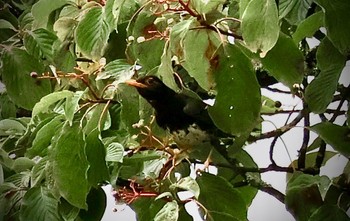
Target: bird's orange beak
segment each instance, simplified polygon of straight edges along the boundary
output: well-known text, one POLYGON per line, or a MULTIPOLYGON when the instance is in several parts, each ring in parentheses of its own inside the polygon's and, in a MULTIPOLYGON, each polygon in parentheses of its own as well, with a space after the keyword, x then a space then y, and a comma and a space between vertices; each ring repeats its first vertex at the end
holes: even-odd
POLYGON ((133 79, 128 79, 130 80, 126 80, 125 83, 131 86, 139 88, 146 88, 147 86, 147 85, 140 83, 133 79))

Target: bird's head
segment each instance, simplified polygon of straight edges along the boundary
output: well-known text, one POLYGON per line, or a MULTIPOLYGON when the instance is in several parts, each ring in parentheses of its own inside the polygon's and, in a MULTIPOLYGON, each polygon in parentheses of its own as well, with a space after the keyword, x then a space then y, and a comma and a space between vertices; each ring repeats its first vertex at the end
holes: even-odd
POLYGON ((125 83, 136 88, 140 95, 144 98, 151 103, 154 101, 159 101, 167 97, 167 96, 175 94, 175 92, 166 86, 158 77, 154 76, 146 76, 140 78, 136 80, 131 79, 126 81, 125 83))

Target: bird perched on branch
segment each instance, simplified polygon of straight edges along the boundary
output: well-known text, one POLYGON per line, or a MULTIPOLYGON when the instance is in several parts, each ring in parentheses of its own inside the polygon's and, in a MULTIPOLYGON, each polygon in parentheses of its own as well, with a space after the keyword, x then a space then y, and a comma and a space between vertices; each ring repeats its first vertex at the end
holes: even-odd
POLYGON ((135 87, 140 95, 149 102, 151 106, 155 109, 155 116, 157 124, 164 129, 168 129, 171 133, 175 134, 175 141, 186 146, 191 146, 195 143, 204 142, 212 142, 214 137, 224 134, 227 135, 216 127, 210 117, 207 111, 207 105, 202 100, 181 93, 177 93, 168 87, 156 76, 146 76, 135 80, 127 80, 126 83, 131 86, 135 87))

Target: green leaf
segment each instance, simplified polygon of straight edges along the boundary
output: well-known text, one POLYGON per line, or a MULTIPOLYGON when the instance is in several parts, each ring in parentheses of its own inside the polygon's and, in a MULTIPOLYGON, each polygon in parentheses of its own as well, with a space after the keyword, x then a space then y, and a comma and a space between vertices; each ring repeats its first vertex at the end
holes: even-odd
POLYGON ((208 210, 207 219, 208 220, 247 220, 247 209, 246 204, 240 192, 233 188, 233 187, 228 181, 221 177, 206 173, 202 173, 196 180, 200 187, 200 191, 199 202, 208 210))
POLYGON ((219 63, 217 68, 214 73, 217 86, 217 94, 214 106, 208 108, 209 113, 215 124, 222 130, 228 133, 239 135, 249 132, 255 127, 260 116, 261 102, 260 89, 250 61, 235 45, 228 45, 224 50, 227 54, 219 55, 219 63))
POLYGON ((138 7, 137 1, 131 0, 111 0, 107 2, 105 7, 106 11, 105 9, 106 20, 111 28, 111 30, 113 29, 117 29, 117 25, 128 21, 134 14, 138 7))
POLYGON ((53 48, 54 42, 58 39, 55 34, 45 29, 41 28, 36 30, 28 32, 27 33, 24 37, 23 43, 28 52, 36 58, 40 60, 47 60, 51 62, 52 62, 53 58, 54 50, 54 46, 53 48))
POLYGON ((59 40, 63 42, 67 40, 68 38, 72 37, 72 29, 73 31, 78 22, 73 18, 71 17, 60 17, 60 18, 56 20, 54 24, 53 29, 56 33, 59 40))
POLYGON ((51 105, 65 98, 72 97, 74 96, 74 93, 70 91, 66 90, 62 90, 64 91, 60 91, 54 92, 45 96, 46 97, 42 97, 38 103, 36 103, 33 109, 32 114, 32 118, 33 118, 40 113, 44 112, 45 113, 49 111, 51 105))
POLYGON ((86 116, 87 123, 84 128, 84 132, 87 134, 91 133, 97 127, 100 132, 109 128, 111 123, 111 120, 109 112, 106 108, 106 104, 100 103, 102 104, 98 104, 87 110, 88 114, 86 116))
POLYGON ((275 78, 280 82, 292 89, 294 84, 300 84, 304 76, 304 58, 301 52, 295 44, 291 38, 281 33, 279 38, 275 46, 267 53, 265 58, 262 59, 262 63, 264 68, 269 71, 269 74, 275 78))
POLYGON ((96 187, 97 185, 109 180, 109 174, 105 159, 106 153, 105 147, 99 137, 100 134, 98 129, 95 129, 87 135, 86 140, 85 149, 87 158, 89 165, 87 176, 90 185, 96 187))
POLYGON ((170 188, 178 188, 182 190, 187 190, 193 193, 194 197, 198 199, 200 193, 200 189, 198 184, 197 183, 193 178, 188 176, 188 177, 181 178, 180 180, 170 186, 170 188))
POLYGON ((213 85, 211 73, 211 66, 210 61, 217 48, 219 45, 212 41, 212 40, 216 34, 214 32, 202 29, 198 29, 196 30, 192 30, 187 32, 182 41, 183 47, 183 57, 184 61, 182 65, 193 78, 195 78, 198 83, 203 89, 208 90, 212 89, 213 85))
POLYGON ((31 179, 31 187, 40 186, 41 182, 45 179, 46 174, 48 165, 49 165, 48 158, 46 155, 45 157, 41 159, 38 163, 34 165, 31 171, 32 174, 31 179))
POLYGON ((120 143, 112 142, 107 147, 106 156, 105 160, 108 161, 114 162, 118 162, 122 163, 123 162, 124 152, 124 148, 120 143))
POLYGON ((60 220, 58 213, 58 201, 53 195, 49 189, 45 187, 34 187, 27 191, 23 198, 20 213, 20 220, 27 221, 46 221, 48 220, 53 221, 60 220))
POLYGON ((79 217, 84 221, 94 221, 101 220, 104 214, 106 207, 107 203, 105 191, 100 187, 96 188, 92 188, 89 193, 87 197, 88 210, 80 210, 79 217))
POLYGON ((313 0, 283 0, 279 1, 279 9, 280 19, 285 18, 289 23, 294 25, 297 24, 303 20, 304 20, 310 7, 313 0))
POLYGON ((166 203, 163 207, 156 215, 154 219, 154 221, 177 221, 179 216, 179 207, 178 203, 174 200, 173 201, 166 203))
POLYGON ((26 157, 20 157, 14 160, 16 161, 13 162, 12 169, 17 173, 21 173, 19 172, 30 170, 35 164, 36 163, 32 160, 26 157))
POLYGON ((340 0, 335 0, 331 1, 325 0, 315 0, 315 2, 321 6, 324 10, 325 14, 325 26, 327 30, 327 35, 335 47, 342 53, 346 56, 350 51, 350 21, 348 18, 348 13, 350 10, 350 5, 348 1, 340 0))
POLYGON ((275 101, 268 97, 264 96, 261 97, 262 106, 261 110, 261 114, 265 114, 274 113, 279 110, 281 110, 281 108, 280 107, 276 107, 276 101, 275 101))
POLYGON ((88 168, 88 162, 85 153, 85 143, 83 137, 83 133, 77 122, 71 126, 66 122, 62 129, 54 140, 52 149, 53 171, 53 178, 55 181, 61 195, 64 198, 71 204, 79 208, 85 209, 87 208, 86 199, 90 188, 87 179, 86 175, 88 168))
POLYGON ((274 0, 253 0, 249 2, 249 3, 243 14, 242 19, 242 32, 243 38, 248 48, 253 52, 261 52, 263 57, 269 50, 273 48, 277 41, 279 36, 279 24, 277 6, 274 0))
POLYGON ((52 139, 57 132, 61 129, 64 121, 63 122, 62 116, 57 116, 50 121, 45 124, 44 126, 39 129, 32 143, 32 147, 28 149, 26 153, 28 157, 40 156, 42 157, 46 155, 49 147, 51 144, 52 139))
POLYGON ((193 0, 188 2, 192 5, 195 11, 199 13, 200 14, 207 14, 219 8, 219 6, 227 2, 225 1, 227 0, 213 0, 209 1, 203 0, 193 0))
POLYGON ((332 100, 335 92, 337 88, 339 79, 342 71, 345 65, 346 57, 339 53, 339 52, 332 44, 326 36, 320 44, 316 56, 318 66, 321 71, 317 77, 307 86, 305 93, 305 99, 311 111, 315 113, 323 113, 332 100))
POLYGON ((305 174, 295 173, 287 185, 286 195, 285 202, 287 210, 290 211, 295 218, 300 221, 307 221, 313 212, 317 210, 323 203, 321 195, 318 187, 320 180, 320 176, 313 176, 305 174))
POLYGON ((80 209, 76 207, 75 207, 70 204, 63 198, 60 199, 59 208, 58 206, 59 213, 62 217, 64 221, 70 221, 77 220, 78 214, 79 216, 80 209))
POLYGON ((88 11, 84 17, 79 23, 77 27, 75 32, 76 40, 77 45, 80 51, 85 57, 97 60, 101 58, 104 53, 105 48, 107 45, 109 34, 109 27, 104 19, 103 8, 99 7, 93 7, 88 11))
POLYGON ((0 94, 0 120, 9 118, 16 117, 16 114, 17 108, 14 103, 10 100, 9 96, 5 93, 1 93, 3 94, 0 94))
POLYGON ((58 9, 66 4, 67 4, 72 1, 70 0, 57 0, 53 1, 49 0, 41 0, 36 2, 33 6, 31 11, 34 18, 34 22, 33 27, 36 28, 46 28, 48 24, 50 15, 54 10, 58 9))
POLYGON ((125 82, 125 80, 130 79, 134 73, 134 67, 129 64, 125 59, 118 59, 108 63, 105 67, 102 73, 97 76, 96 80, 106 79, 110 79, 111 78, 119 83, 125 82))
POLYGON ((313 14, 304 20, 298 25, 296 30, 293 34, 292 37, 294 41, 296 44, 306 37, 312 37, 317 30, 319 30, 319 28, 323 26, 324 20, 324 13, 321 11, 320 11, 313 14))
POLYGON ((323 221, 328 220, 345 221, 349 221, 350 219, 350 218, 343 209, 341 209, 336 205, 327 205, 327 204, 322 206, 314 212, 308 220, 309 221, 323 221))
POLYGON ((141 198, 137 199, 134 203, 130 205, 133 210, 135 211, 137 220, 140 221, 147 221, 154 220, 154 219, 156 215, 162 208, 165 204, 163 200, 154 200, 154 198, 148 198, 150 197, 146 198, 141 198))
POLYGON ((169 45, 169 41, 167 41, 164 48, 163 53, 161 57, 161 63, 158 68, 157 73, 157 74, 167 86, 175 91, 179 92, 179 88, 176 83, 173 74, 172 55, 171 50, 169 45))
POLYGON ((132 126, 140 120, 139 113, 140 106, 139 103, 139 99, 140 99, 136 90, 136 89, 132 88, 132 87, 124 85, 121 85, 120 90, 123 92, 120 94, 121 100, 121 120, 126 127, 128 131, 130 134, 134 134, 138 133, 138 129, 137 129, 132 126))
POLYGON ((32 109, 35 104, 40 100, 40 98, 50 93, 51 89, 50 82, 47 80, 41 80, 35 79, 30 76, 31 73, 35 73, 40 74, 44 72, 44 68, 42 64, 38 60, 31 56, 25 51, 17 48, 13 48, 9 51, 6 51, 2 57, 2 80, 6 86, 7 92, 12 101, 17 105, 26 109, 32 109))
POLYGON ((14 31, 16 31, 16 28, 8 21, 4 19, 0 19, 0 29, 10 29, 14 31))
POLYGON ((26 130, 26 129, 23 124, 22 124, 17 120, 9 119, 5 119, 0 121, 0 136, 18 135, 23 135, 26 130))
POLYGON ((139 63, 142 67, 145 72, 151 70, 159 65, 164 46, 164 41, 157 38, 153 39, 154 33, 158 30, 154 23, 157 16, 148 10, 142 10, 137 16, 137 17, 130 22, 128 28, 129 43, 127 49, 128 58, 132 58, 131 62, 135 62, 139 63), (150 51, 152 53, 150 56, 150 51))
POLYGON ((66 118, 69 122, 71 125, 73 122, 75 112, 79 109, 79 102, 81 99, 84 93, 81 91, 76 91, 73 96, 70 96, 66 97, 66 100, 64 110, 66 118))
POLYGON ((310 130, 318 134, 327 144, 331 145, 334 149, 338 151, 342 154, 347 157, 350 157, 350 137, 349 139, 350 130, 349 128, 345 126, 341 126, 327 122, 323 122, 310 127, 310 130))

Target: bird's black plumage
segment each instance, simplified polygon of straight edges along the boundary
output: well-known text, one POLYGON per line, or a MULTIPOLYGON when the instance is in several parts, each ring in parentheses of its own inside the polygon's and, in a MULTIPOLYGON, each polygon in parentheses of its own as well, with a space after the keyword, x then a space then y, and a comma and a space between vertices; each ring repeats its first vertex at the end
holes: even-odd
POLYGON ((180 130, 187 130, 188 126, 195 125, 204 130, 209 130, 214 127, 214 125, 206 109, 206 104, 200 100, 183 94, 177 93, 168 87, 156 76, 146 76, 135 80, 128 80, 126 83, 136 88, 139 94, 149 102, 155 110, 155 115, 157 124, 164 129, 168 129, 172 132, 180 130))

